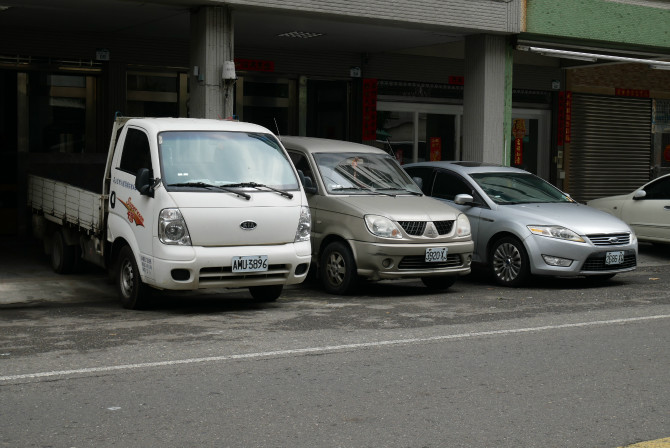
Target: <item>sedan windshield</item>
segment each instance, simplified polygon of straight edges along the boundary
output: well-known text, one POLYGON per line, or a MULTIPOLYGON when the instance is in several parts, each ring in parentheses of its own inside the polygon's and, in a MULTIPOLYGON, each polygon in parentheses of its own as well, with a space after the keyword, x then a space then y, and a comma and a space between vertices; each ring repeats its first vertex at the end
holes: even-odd
POLYGON ((521 173, 507 173, 498 172, 494 173, 474 173, 470 175, 489 197, 497 204, 547 203, 564 202, 575 202, 570 197, 549 183, 538 177, 531 174, 521 173))
POLYGON ((422 195, 421 191, 402 169, 395 159, 386 154, 362 153, 315 153, 314 157, 328 193, 333 194, 381 194, 388 195, 407 194, 422 195))
POLYGON ((275 138, 269 134, 221 131, 172 131, 159 133, 158 139, 163 183, 167 188, 187 189, 208 189, 214 191, 222 191, 223 187, 258 190, 260 186, 270 190, 299 190, 298 181, 288 158, 275 138))

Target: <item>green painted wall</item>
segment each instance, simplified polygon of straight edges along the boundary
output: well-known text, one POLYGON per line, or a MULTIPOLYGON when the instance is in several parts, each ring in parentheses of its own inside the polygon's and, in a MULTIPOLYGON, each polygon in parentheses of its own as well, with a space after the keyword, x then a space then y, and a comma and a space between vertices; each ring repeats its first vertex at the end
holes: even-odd
MULTIPOLYGON (((558 37, 586 39, 628 44, 653 46, 670 48, 670 9, 628 4, 604 0, 527 0, 526 33, 558 37)), ((657 3, 668 5, 669 1, 657 3)))

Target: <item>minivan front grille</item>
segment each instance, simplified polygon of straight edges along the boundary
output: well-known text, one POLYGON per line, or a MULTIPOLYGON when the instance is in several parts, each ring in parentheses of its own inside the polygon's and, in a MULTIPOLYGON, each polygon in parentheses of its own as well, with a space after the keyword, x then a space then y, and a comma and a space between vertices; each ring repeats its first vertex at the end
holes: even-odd
MULTIPOLYGON (((408 235, 415 236, 420 236, 424 234, 426 227, 427 223, 423 221, 400 221, 398 222, 408 235)), ((448 220, 446 221, 434 221, 433 223, 438 232, 439 235, 444 235, 448 234, 452 231, 454 220, 448 220)))

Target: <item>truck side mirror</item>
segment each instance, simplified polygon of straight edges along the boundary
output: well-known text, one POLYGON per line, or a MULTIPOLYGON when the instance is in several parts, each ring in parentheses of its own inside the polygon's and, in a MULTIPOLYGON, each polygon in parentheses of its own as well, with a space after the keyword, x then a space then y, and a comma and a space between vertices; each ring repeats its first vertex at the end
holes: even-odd
POLYGON ((135 186, 138 191, 141 195, 145 195, 150 197, 154 197, 154 179, 151 178, 151 171, 147 168, 140 168, 136 175, 135 186))

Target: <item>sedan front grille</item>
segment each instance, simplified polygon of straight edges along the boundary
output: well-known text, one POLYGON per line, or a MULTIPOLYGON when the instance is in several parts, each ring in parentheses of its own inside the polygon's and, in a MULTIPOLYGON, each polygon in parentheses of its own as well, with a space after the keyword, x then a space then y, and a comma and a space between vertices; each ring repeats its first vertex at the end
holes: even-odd
POLYGON ((611 271, 635 268, 637 264, 636 255, 632 250, 630 253, 625 253, 623 263, 615 265, 609 265, 605 264, 605 254, 598 254, 590 256, 584 263, 581 270, 584 272, 611 271))
POLYGON ((626 245, 630 243, 630 234, 626 233, 622 233, 618 234, 604 234, 586 235, 592 243, 597 246, 613 246, 626 245))

